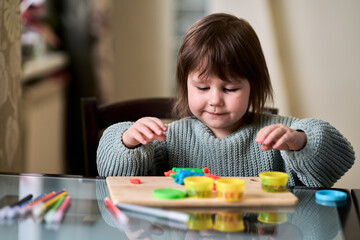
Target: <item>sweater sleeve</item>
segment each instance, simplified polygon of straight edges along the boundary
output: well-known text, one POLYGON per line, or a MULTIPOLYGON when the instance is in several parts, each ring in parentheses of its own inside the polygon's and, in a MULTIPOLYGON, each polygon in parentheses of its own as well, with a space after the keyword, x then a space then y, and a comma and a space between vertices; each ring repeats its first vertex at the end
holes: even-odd
POLYGON ((97 152, 97 167, 100 176, 141 176, 148 175, 151 169, 154 152, 154 143, 152 142, 146 145, 142 145, 134 149, 129 149, 123 144, 121 139, 124 132, 126 130, 134 123, 131 122, 121 122, 108 127, 104 132, 100 140, 97 152))
POLYGON ((307 136, 307 142, 304 148, 299 151, 281 151, 281 154, 285 162, 291 169, 295 171, 300 181, 307 186, 312 187, 330 187, 348 171, 354 163, 355 157, 354 151, 351 145, 341 134, 341 133, 328 123, 317 119, 303 119, 292 122, 290 126, 293 129, 304 131, 307 136))

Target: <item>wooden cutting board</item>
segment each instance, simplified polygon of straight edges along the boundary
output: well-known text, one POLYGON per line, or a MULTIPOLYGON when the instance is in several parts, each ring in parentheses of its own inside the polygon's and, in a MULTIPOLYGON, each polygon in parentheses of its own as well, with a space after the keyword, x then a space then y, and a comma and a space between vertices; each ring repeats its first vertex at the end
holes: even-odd
POLYGON ((173 188, 185 190, 185 186, 175 183, 173 178, 169 177, 151 177, 145 176, 143 177, 107 177, 106 180, 110 196, 113 202, 118 203, 118 202, 148 206, 165 207, 236 207, 240 206, 253 207, 280 206, 293 206, 298 203, 298 199, 295 195, 288 191, 280 193, 270 193, 264 192, 261 188, 260 178, 256 177, 239 177, 240 179, 244 179, 246 183, 242 200, 234 202, 228 202, 217 198, 215 191, 212 198, 189 198, 166 200, 153 198, 153 190, 160 188, 173 188), (130 178, 136 178, 141 180, 141 184, 134 184, 130 182, 130 178))

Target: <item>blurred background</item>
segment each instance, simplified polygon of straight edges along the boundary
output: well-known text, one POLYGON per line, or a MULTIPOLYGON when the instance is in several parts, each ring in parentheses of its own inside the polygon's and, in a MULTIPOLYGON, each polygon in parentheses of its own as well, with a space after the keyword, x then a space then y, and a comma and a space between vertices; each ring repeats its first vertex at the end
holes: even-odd
MULTIPOLYGON (((290 115, 301 118, 312 117, 322 119, 331 123, 352 143, 357 157, 360 152, 360 111, 357 105, 360 101, 360 44, 360 31, 358 25, 360 21, 360 2, 356 0, 301 0, 107 0, 38 0, 34 1, 2 0, 0 7, 0 172, 22 172, 76 174, 84 174, 80 111, 80 97, 96 96, 100 104, 121 100, 144 97, 173 96, 177 49, 184 34, 191 24, 206 15, 216 12, 226 12, 248 20, 259 36, 268 65, 275 93, 274 106, 278 108, 281 115, 290 115)), ((356 161, 355 166, 334 186, 350 188, 359 188, 360 163, 356 161)))

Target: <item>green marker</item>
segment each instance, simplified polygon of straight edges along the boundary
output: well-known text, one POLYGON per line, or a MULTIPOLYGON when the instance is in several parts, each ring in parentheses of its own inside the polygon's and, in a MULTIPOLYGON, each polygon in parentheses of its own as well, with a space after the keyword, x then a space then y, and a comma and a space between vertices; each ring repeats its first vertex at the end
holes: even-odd
POLYGON ((64 196, 60 198, 52 207, 46 214, 44 218, 47 223, 51 223, 53 218, 53 215, 60 206, 64 200, 65 200, 66 196, 64 196))

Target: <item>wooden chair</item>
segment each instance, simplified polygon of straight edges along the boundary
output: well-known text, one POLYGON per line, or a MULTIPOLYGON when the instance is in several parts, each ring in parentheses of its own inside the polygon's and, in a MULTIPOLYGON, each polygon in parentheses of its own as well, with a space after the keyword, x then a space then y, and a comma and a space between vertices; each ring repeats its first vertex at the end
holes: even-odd
POLYGON ((81 104, 82 126, 83 135, 85 175, 87 177, 93 177, 98 176, 96 161, 96 153, 102 131, 111 125, 118 122, 129 121, 135 121, 142 117, 149 116, 157 117, 161 119, 172 119, 171 115, 173 106, 175 100, 172 98, 149 98, 130 100, 108 104, 102 105, 97 105, 96 98, 81 98, 81 104))

